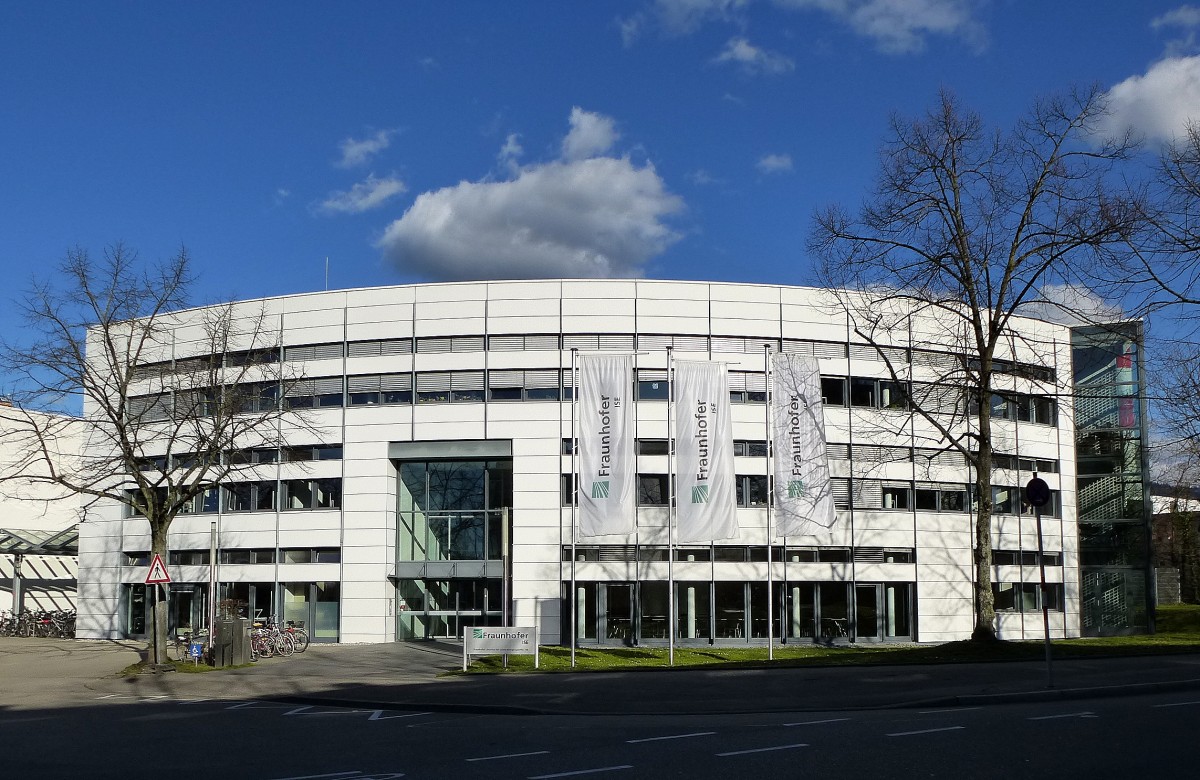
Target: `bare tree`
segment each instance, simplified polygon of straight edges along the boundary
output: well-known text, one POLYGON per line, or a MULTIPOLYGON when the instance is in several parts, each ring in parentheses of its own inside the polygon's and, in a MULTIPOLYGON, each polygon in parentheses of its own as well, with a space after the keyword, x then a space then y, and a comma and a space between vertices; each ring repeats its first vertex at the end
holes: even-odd
MULTIPOLYGON (((118 243, 95 262, 84 249, 69 250, 50 282, 36 282, 19 305, 27 327, 21 339, 5 342, 0 364, 14 386, 13 407, 2 409, 21 458, 0 477, 0 485, 22 479, 53 484, 83 498, 85 505, 114 501, 148 522, 153 553, 168 559, 168 533, 176 516, 191 511, 199 501, 218 501, 220 485, 251 464, 237 454, 252 448, 280 446, 283 415, 281 392, 288 379, 281 375, 277 332, 268 327, 264 313, 222 305, 184 313, 194 279, 186 250, 161 263, 141 264, 134 253, 118 243), (57 443, 73 425, 81 440, 81 452, 63 459, 57 443), (82 410, 80 417, 37 413, 73 407, 82 410)), ((167 601, 160 598, 155 608, 153 643, 155 663, 164 663, 167 640, 167 601)))
POLYGON ((1098 142, 1091 133, 1105 106, 1098 87, 1037 101, 1012 132, 993 131, 947 91, 923 118, 893 117, 882 151, 877 185, 856 216, 834 205, 816 213, 809 247, 818 260, 821 280, 835 291, 856 335, 875 347, 896 381, 909 379, 896 357, 896 346, 908 347, 910 325, 921 316, 945 324, 940 334, 925 334, 964 353, 965 360, 937 367, 938 377, 925 388, 911 390, 908 402, 916 417, 936 431, 942 446, 959 451, 974 473, 975 641, 996 639, 991 573, 992 476, 994 446, 993 415, 998 406, 1020 402, 1015 381, 998 377, 1023 373, 1008 362, 1017 344, 1039 349, 1035 339, 1026 339, 1016 319, 1047 283, 1071 281, 1073 264, 1107 262, 1142 211, 1131 196, 1111 194, 1104 183, 1113 166, 1129 157, 1135 146, 1129 137, 1098 142), (955 414, 945 403, 945 387, 965 388, 966 402, 955 414))

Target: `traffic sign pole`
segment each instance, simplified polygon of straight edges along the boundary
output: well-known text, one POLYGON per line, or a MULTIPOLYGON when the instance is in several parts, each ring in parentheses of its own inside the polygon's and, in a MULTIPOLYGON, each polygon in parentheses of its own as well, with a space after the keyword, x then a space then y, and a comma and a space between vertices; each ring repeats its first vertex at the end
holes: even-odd
POLYGON ((1040 581, 1047 680, 1047 689, 1054 688, 1049 620, 1048 589, 1046 578, 1042 523, 1042 507, 1050 501, 1051 493, 1046 482, 1038 477, 1035 471, 1033 477, 1026 486, 1026 497, 1035 510, 1040 574, 1040 581))

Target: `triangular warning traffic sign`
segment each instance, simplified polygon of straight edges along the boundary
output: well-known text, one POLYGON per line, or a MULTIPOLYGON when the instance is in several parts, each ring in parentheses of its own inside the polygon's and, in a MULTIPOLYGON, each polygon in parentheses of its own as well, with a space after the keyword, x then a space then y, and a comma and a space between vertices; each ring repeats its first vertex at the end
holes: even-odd
POLYGON ((155 554, 145 581, 146 584, 154 584, 169 583, 171 579, 159 554, 155 554))

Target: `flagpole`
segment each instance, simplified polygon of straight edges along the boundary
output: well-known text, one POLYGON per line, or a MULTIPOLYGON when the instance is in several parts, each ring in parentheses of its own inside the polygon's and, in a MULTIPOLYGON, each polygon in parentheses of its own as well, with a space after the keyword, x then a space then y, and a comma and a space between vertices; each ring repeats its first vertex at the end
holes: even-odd
POLYGON ((673 442, 674 434, 673 424, 674 408, 674 367, 672 346, 667 346, 667 389, 668 393, 667 420, 668 430, 667 434, 668 450, 668 619, 669 665, 674 666, 675 603, 673 572, 674 544, 674 528, 676 505, 674 492, 675 482, 675 458, 673 442))
POLYGON ((768 660, 774 660, 773 608, 772 511, 774 497, 772 449, 772 391, 770 349, 768 344, 763 344, 766 386, 766 416, 767 492, 766 517, 766 546, 767 550, 766 563, 768 637, 768 660))
POLYGON ((569 596, 570 634, 571 666, 573 670, 576 665, 577 626, 576 559, 576 531, 578 496, 578 477, 577 458, 578 444, 577 421, 577 364, 578 348, 571 348, 572 405, 571 428, 571 539, 570 592, 569 596))

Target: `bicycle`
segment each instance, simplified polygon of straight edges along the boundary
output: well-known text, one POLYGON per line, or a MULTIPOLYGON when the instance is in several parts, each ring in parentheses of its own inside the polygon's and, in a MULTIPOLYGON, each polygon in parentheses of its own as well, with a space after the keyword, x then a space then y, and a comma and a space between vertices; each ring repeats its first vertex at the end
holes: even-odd
POLYGON ((310 638, 305 627, 305 621, 298 621, 290 620, 286 622, 286 628, 281 629, 292 637, 295 647, 295 652, 302 653, 306 651, 310 643, 310 638))
POLYGON ((203 628, 193 634, 189 632, 179 635, 168 645, 167 652, 168 658, 181 662, 192 660, 190 649, 194 639, 202 644, 202 658, 208 651, 208 631, 203 628))

